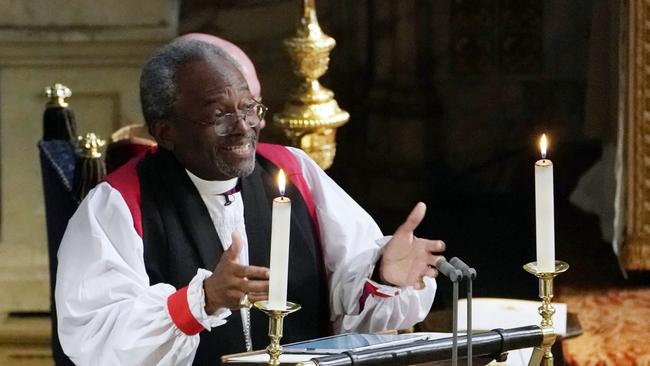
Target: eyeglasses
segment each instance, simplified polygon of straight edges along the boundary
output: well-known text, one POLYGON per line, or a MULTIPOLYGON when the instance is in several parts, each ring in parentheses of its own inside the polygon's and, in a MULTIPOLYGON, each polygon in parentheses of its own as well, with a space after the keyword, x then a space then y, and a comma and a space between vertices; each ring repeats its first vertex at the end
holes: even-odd
POLYGON ((240 113, 224 113, 216 114, 211 120, 199 122, 197 123, 204 126, 210 126, 214 127, 216 134, 220 136, 225 136, 231 134, 235 129, 240 118, 243 119, 247 126, 251 128, 258 126, 265 116, 268 109, 266 106, 259 102, 255 102, 240 113))

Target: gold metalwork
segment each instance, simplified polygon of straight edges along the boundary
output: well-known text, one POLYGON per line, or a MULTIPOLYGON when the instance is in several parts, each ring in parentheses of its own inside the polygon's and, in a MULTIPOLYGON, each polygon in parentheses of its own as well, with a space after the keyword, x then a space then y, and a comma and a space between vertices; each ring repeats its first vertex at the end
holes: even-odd
POLYGON ((44 88, 44 93, 46 97, 50 99, 45 106, 50 107, 67 107, 68 105, 64 98, 69 98, 72 94, 70 89, 66 86, 59 83, 57 83, 52 86, 48 86, 44 88))
POLYGON ((349 121, 349 113, 341 109, 334 98, 334 93, 320 84, 318 80, 328 69, 329 61, 329 54, 336 44, 335 40, 322 32, 317 20, 314 0, 303 0, 303 13, 296 34, 284 42, 292 61, 294 72, 300 79, 299 86, 289 94, 289 99, 282 112, 274 116, 274 120, 283 130, 293 145, 299 147, 305 151, 318 163, 321 168, 326 169, 331 166, 336 152, 336 129, 349 121))
POLYGON ((555 261, 555 272, 539 272, 535 261, 524 265, 525 270, 539 278, 539 296, 542 300, 542 304, 538 309, 538 313, 542 316, 541 326, 543 334, 543 340, 541 346, 536 346, 528 366, 538 365, 549 366, 553 366, 553 357, 551 348, 556 338, 556 334, 553 327, 552 315, 556 312, 551 303, 553 296, 553 278, 569 269, 569 265, 565 262, 561 261, 555 261))
POLYGON ((305 361, 297 363, 296 366, 318 366, 318 365, 315 361, 309 360, 307 361, 305 361))
POLYGON ((270 344, 266 349, 270 357, 269 365, 276 366, 280 365, 279 357, 282 352, 282 348, 280 345, 280 339, 283 334, 283 320, 285 316, 298 310, 302 307, 298 304, 287 302, 286 305, 286 309, 282 310, 270 309, 268 306, 268 301, 258 301, 253 305, 258 309, 265 313, 269 318, 269 330, 268 334, 271 340, 270 344))
POLYGON ((626 200, 627 208, 626 229, 625 238, 621 253, 624 266, 629 270, 650 270, 650 105, 647 101, 650 97, 650 89, 648 84, 650 77, 650 0, 632 0, 626 3, 628 7, 625 13, 628 26, 627 38, 623 40, 623 59, 621 63, 625 69, 622 81, 623 110, 626 152, 627 156, 625 177, 627 184, 626 200))
POLYGON ((85 137, 79 136, 78 138, 79 142, 79 146, 81 150, 83 156, 90 158, 100 158, 102 155, 99 149, 105 145, 105 140, 101 139, 93 133, 86 133, 85 137))

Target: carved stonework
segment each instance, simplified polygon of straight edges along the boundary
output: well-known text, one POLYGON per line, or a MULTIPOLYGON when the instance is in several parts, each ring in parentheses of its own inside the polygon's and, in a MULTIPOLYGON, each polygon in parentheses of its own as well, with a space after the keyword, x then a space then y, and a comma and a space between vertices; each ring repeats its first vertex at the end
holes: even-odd
POLYGON ((628 270, 650 270, 650 88, 650 0, 634 0, 629 2, 628 17, 629 24, 627 66, 627 119, 626 131, 627 149, 627 226, 626 237, 622 253, 623 263, 628 270))

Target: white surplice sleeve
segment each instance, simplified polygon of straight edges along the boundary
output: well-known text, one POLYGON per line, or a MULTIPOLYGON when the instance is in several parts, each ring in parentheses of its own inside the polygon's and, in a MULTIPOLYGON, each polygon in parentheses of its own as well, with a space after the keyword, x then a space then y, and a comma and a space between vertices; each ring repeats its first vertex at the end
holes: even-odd
POLYGON ((375 264, 381 253, 381 249, 388 241, 370 215, 361 207, 301 150, 293 148, 289 148, 297 158, 306 181, 312 193, 320 226, 325 265, 330 285, 330 307, 337 332, 374 332, 389 329, 400 329, 407 328, 424 319, 432 305, 436 289, 436 279, 425 277, 425 289, 417 290, 411 287, 403 288, 382 285, 370 280, 375 264))
MULTIPOLYGON (((58 269, 55 294, 57 308, 59 337, 64 351, 76 365, 191 365, 199 342, 199 335, 186 335, 176 326, 168 309, 168 298, 179 291, 169 284, 158 284, 150 286, 143 259, 143 242, 135 230, 130 212, 121 194, 106 183, 102 183, 89 193, 69 222, 58 253, 58 269)), ((230 311, 225 308, 210 316, 205 313, 202 282, 212 273, 200 268, 186 290, 187 306, 197 322, 206 329, 223 324, 230 311)))

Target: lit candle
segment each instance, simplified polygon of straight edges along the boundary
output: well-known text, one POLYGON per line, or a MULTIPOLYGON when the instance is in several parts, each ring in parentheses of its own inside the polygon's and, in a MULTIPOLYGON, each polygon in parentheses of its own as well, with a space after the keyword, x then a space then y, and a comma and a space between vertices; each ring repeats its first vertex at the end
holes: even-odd
POLYGON ((553 164, 546 156, 548 142, 544 133, 540 140, 540 146, 542 158, 535 163, 535 194, 536 216, 536 246, 537 266, 538 272, 555 272, 554 234, 554 204, 553 181, 553 164))
POLYGON ((269 300, 268 305, 270 309, 285 309, 287 297, 288 263, 289 255, 290 228, 291 206, 291 200, 284 196, 286 180, 284 173, 281 169, 278 178, 278 185, 281 195, 273 200, 272 215, 271 244, 270 268, 269 300))

